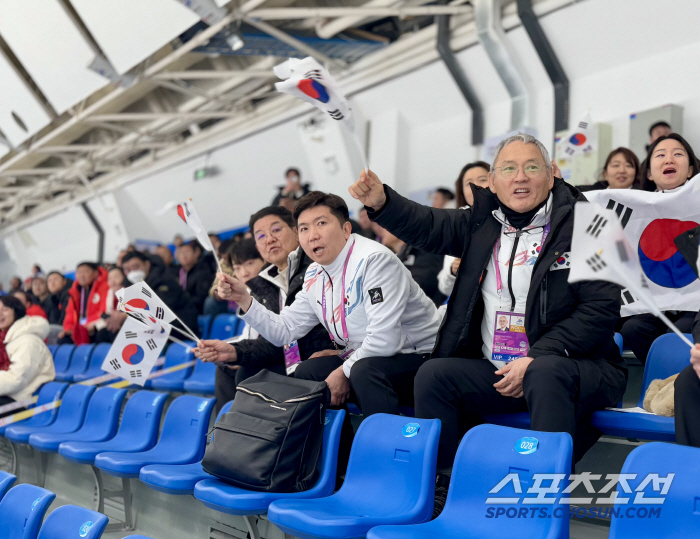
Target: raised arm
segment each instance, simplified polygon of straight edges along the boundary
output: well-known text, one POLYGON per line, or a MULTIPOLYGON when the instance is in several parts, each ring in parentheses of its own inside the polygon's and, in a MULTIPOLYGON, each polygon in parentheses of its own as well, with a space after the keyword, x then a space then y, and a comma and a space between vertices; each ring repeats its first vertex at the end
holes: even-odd
POLYGON ((460 257, 463 253, 471 210, 448 210, 431 208, 409 200, 381 182, 373 172, 366 173, 362 171, 359 180, 349 188, 350 194, 366 206, 371 220, 377 223, 408 244, 430 253, 460 257))

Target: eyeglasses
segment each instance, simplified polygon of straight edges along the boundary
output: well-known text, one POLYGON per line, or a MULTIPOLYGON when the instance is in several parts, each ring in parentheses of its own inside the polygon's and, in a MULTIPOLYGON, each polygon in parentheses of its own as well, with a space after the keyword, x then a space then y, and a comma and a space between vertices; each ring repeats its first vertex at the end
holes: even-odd
MULTIPOLYGON (((279 238, 281 234, 285 227, 275 226, 270 231, 270 237, 275 238, 279 238)), ((267 239, 267 234, 262 233, 255 235, 255 241, 260 244, 264 243, 267 239)))
POLYGON ((500 170, 502 176, 506 179, 511 179, 515 177, 518 173, 518 172, 522 167, 526 176, 531 179, 537 177, 542 171, 546 169, 546 166, 539 165, 533 164, 528 164, 521 167, 521 166, 508 165, 500 167, 496 167, 497 170, 500 170))

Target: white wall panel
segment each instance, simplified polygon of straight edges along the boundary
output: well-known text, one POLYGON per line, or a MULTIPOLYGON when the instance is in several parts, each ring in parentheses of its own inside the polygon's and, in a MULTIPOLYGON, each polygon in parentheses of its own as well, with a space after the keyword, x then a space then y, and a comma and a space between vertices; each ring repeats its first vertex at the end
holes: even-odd
POLYGON ((55 109, 60 113, 105 85, 108 81, 87 68, 94 55, 63 9, 56 0, 1 0, 0 5, 0 33, 55 109))
POLYGON ((118 72, 123 73, 148 57, 171 40, 200 20, 194 13, 174 0, 72 0, 73 5, 118 72))

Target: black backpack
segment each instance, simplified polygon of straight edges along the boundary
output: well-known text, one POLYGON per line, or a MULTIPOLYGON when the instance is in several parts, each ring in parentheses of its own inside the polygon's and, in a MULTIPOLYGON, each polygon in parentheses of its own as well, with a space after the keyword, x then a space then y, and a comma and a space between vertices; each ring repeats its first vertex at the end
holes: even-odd
POLYGON ((206 449, 202 464, 205 471, 231 484, 247 490, 275 492, 290 492, 306 490, 312 486, 317 476, 317 463, 321 450, 326 407, 330 401, 330 392, 326 383, 296 379, 264 370, 239 385, 230 411, 222 416, 213 429, 214 437, 206 449))

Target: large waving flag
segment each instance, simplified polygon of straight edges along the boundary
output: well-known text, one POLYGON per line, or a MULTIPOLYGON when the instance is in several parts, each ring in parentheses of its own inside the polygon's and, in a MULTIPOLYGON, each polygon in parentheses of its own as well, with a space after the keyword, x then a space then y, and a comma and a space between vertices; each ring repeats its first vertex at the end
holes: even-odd
POLYGON ((575 205, 574 226, 571 249, 571 263, 568 281, 573 282, 588 280, 602 280, 619 284, 628 293, 634 296, 636 302, 645 306, 646 312, 650 312, 658 317, 692 347, 693 346, 668 319, 656 303, 637 253, 630 244, 616 212, 611 209, 605 209, 594 203, 579 203, 575 205))
POLYGON ((160 329, 150 329, 143 324, 131 318, 127 318, 103 362, 102 369, 109 373, 117 375, 138 385, 143 386, 166 343, 168 339, 170 331, 169 327, 160 326, 160 329))
MULTIPOLYGON (((629 243, 633 248, 656 304, 662 310, 697 311, 700 305, 700 280, 698 276, 698 242, 700 235, 693 232, 700 224, 700 181, 697 175, 676 191, 669 193, 656 193, 637 190, 606 190, 585 192, 587 200, 614 212, 629 243)), ((651 311, 628 290, 623 290, 622 303, 622 317, 651 311)))
POLYGON ((274 67, 273 70, 276 76, 284 80, 275 84, 276 89, 280 92, 290 94, 315 106, 335 120, 341 121, 351 132, 355 129, 352 111, 347 100, 342 93, 339 86, 327 70, 311 56, 303 59, 292 58, 274 67))

